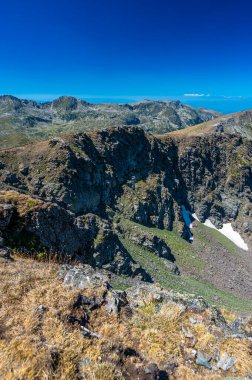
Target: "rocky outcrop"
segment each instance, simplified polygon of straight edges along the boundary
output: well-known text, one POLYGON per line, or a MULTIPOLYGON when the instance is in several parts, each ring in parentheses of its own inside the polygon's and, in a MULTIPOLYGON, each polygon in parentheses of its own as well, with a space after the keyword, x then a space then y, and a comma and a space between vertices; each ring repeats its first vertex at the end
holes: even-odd
POLYGON ((235 220, 241 216, 241 208, 243 216, 249 213, 251 182, 251 143, 239 137, 215 134, 210 137, 199 137, 191 139, 172 140, 168 137, 160 140, 144 134, 140 129, 122 129, 118 128, 88 136, 82 133, 69 139, 60 139, 38 144, 38 151, 32 147, 27 149, 18 148, 13 159, 13 151, 3 151, 0 158, 4 165, 0 172, 3 185, 14 186, 18 189, 28 191, 29 193, 59 204, 75 213, 84 214, 90 212, 106 216, 107 207, 116 208, 127 217, 143 224, 172 229, 174 220, 179 219, 180 208, 183 203, 196 212, 201 220, 212 217, 217 225, 228 219, 235 220), (245 199, 238 195, 242 193, 245 199))
POLYGON ((84 216, 76 218, 76 224, 81 230, 85 231, 86 239, 85 237, 86 247, 84 251, 84 262, 98 268, 102 268, 115 273, 133 276, 139 276, 140 279, 151 280, 150 276, 144 272, 140 266, 136 263, 134 261, 120 241, 116 233, 111 229, 111 225, 106 221, 93 214, 88 214, 84 216))
POLYGON ((146 280, 151 280, 150 276, 135 262, 121 243, 118 237, 108 222, 95 215, 89 214, 76 218, 73 213, 57 205, 32 198, 13 191, 0 193, 0 201, 10 202, 0 204, 0 221, 2 233, 9 245, 27 251, 42 252, 46 250, 52 254, 59 254, 65 260, 72 259, 76 259, 84 263, 88 263, 95 267, 107 269, 117 274, 124 274, 146 280))

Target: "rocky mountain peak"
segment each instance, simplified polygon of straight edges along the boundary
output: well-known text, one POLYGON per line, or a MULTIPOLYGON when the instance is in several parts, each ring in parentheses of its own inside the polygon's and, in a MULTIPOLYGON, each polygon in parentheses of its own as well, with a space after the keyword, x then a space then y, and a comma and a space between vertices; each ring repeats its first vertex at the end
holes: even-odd
POLYGON ((140 126, 143 130, 154 133, 159 132, 167 132, 188 127, 219 116, 219 113, 212 111, 194 109, 179 102, 173 101, 155 101, 149 100, 128 104, 92 104, 70 96, 63 96, 51 102, 39 103, 7 96, 0 101, 0 126, 4 139, 0 139, 0 147, 6 147, 16 145, 20 145, 25 142, 44 139, 66 133, 71 132, 78 132, 92 130, 100 130, 107 127, 111 127, 121 125, 132 126, 136 125, 140 126))

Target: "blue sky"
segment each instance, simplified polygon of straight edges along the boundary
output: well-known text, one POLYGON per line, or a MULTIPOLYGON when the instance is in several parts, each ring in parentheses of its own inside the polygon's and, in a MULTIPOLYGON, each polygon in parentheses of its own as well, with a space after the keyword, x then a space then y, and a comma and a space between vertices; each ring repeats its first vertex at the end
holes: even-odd
POLYGON ((119 0, 60 0, 45 0, 41 1, 27 0, 0 0, 1 7, 0 20, 0 93, 16 95, 40 100, 53 98, 63 94, 90 99, 130 100, 146 98, 178 98, 188 103, 201 104, 218 101, 227 104, 246 104, 246 108, 252 107, 252 25, 251 21, 252 3, 247 0, 234 1, 208 0, 165 0, 128 0, 123 2, 119 0))

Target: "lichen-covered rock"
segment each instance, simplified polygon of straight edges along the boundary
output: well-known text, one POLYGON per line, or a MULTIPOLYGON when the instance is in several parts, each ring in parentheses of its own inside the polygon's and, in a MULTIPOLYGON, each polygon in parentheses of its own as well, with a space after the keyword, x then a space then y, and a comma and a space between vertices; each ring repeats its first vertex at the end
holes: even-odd
POLYGON ((86 288, 90 288, 102 286, 107 286, 109 279, 106 275, 96 271, 89 265, 84 265, 80 267, 76 267, 69 265, 63 265, 60 270, 59 276, 63 279, 65 285, 70 285, 82 289, 86 288))
POLYGON ((223 371, 227 371, 228 370, 235 364, 235 360, 233 358, 229 357, 227 353, 223 353, 220 359, 217 364, 217 368, 219 368, 223 370, 223 371))
POLYGON ((132 307, 137 307, 146 303, 150 302, 159 303, 163 303, 176 302, 184 305, 190 309, 196 311, 196 310, 201 311, 210 308, 210 306, 202 297, 191 294, 182 294, 178 292, 171 290, 161 288, 155 285, 148 284, 142 284, 135 286, 133 286, 126 291, 129 302, 132 307))
POLYGON ((211 357, 210 355, 207 355, 200 351, 198 351, 197 354, 197 358, 196 362, 199 366, 203 366, 209 369, 212 369, 212 367, 210 363, 211 357))

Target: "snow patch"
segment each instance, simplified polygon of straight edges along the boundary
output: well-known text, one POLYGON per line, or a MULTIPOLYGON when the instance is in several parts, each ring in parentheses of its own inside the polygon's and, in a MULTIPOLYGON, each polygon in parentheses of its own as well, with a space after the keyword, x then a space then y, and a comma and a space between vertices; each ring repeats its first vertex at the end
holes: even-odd
POLYGON ((202 223, 208 227, 212 228, 216 230, 218 230, 209 219, 206 219, 204 223, 202 223))
MULTIPOLYGON (((248 251, 248 246, 243 239, 239 233, 233 229, 231 223, 227 223, 222 225, 224 226, 220 229, 216 228, 212 222, 208 219, 207 218, 203 224, 208 227, 214 229, 218 231, 225 236, 230 240, 237 246, 242 249, 246 251, 248 251)), ((186 209, 184 205, 182 205, 181 208, 184 221, 189 230, 190 238, 191 241, 193 241, 193 236, 190 230, 193 226, 192 218, 200 222, 199 218, 197 217, 196 213, 192 213, 186 209)))
POLYGON ((220 232, 228 238, 235 244, 242 249, 248 251, 248 246, 238 232, 233 230, 231 223, 230 223, 223 224, 223 228, 218 231, 220 232))
POLYGON ((197 217, 196 213, 193 213, 192 216, 193 218, 199 222, 200 222, 199 218, 197 217))
POLYGON ((243 239, 240 234, 236 231, 235 232, 231 224, 232 223, 227 223, 222 225, 224 226, 220 229, 217 229, 209 219, 206 219, 204 223, 203 224, 218 231, 228 238, 230 240, 237 246, 242 249, 246 251, 248 251, 248 246, 243 239))

